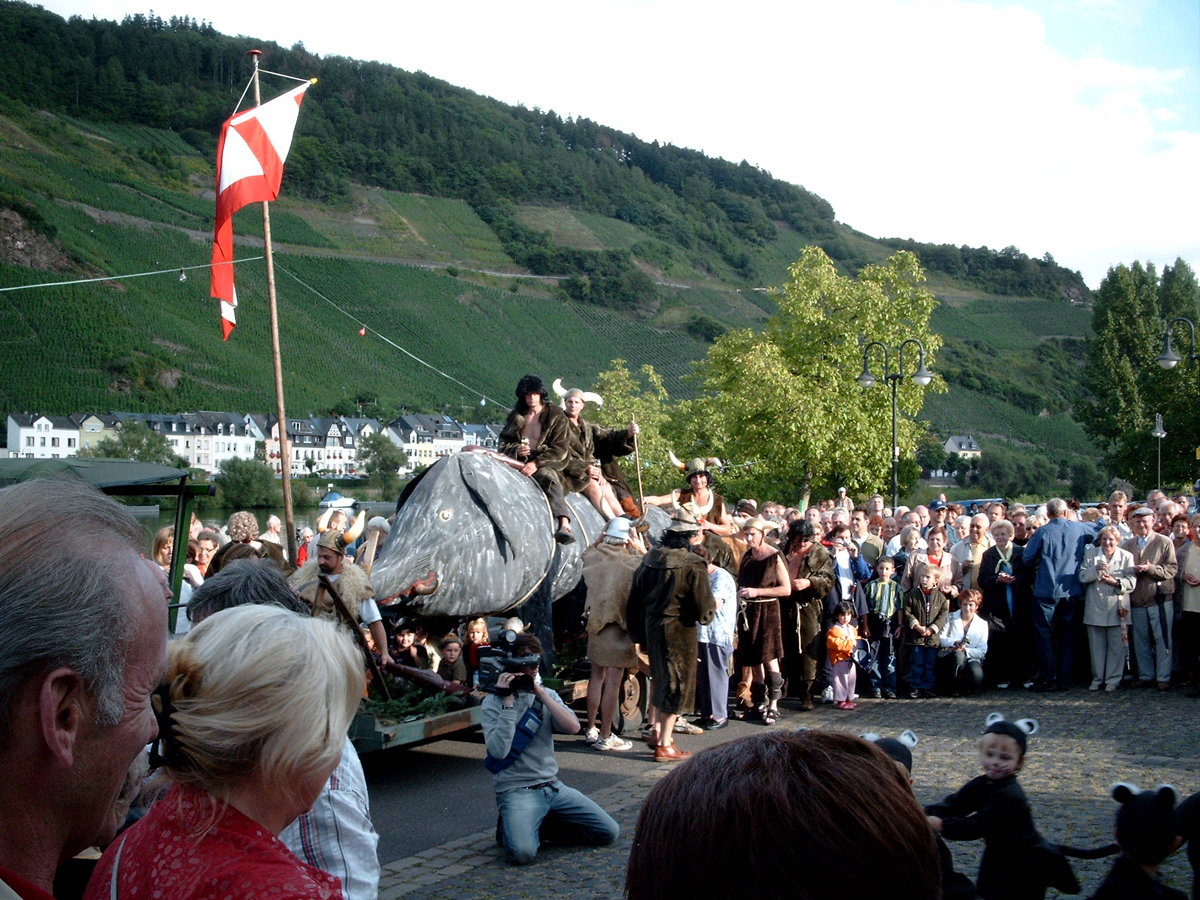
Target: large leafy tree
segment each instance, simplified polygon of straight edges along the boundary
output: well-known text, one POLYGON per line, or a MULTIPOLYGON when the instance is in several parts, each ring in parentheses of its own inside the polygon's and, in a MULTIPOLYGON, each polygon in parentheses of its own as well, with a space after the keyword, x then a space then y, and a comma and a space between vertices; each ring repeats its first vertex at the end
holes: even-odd
MULTIPOLYGON (((873 349, 870 362, 879 382, 873 389, 864 389, 855 381, 862 369, 864 344, 873 340, 895 349, 908 338, 917 338, 924 344, 926 366, 932 369, 942 340, 928 326, 936 301, 922 283, 925 278, 914 254, 900 251, 883 265, 865 267, 855 279, 840 274, 823 250, 810 246, 789 270, 791 278, 775 297, 780 309, 758 334, 743 329, 718 338, 698 370, 703 390, 687 411, 693 440, 707 447, 707 453, 738 464, 725 472, 726 491, 806 504, 811 491, 828 494, 843 484, 852 494, 882 490, 890 481, 891 450, 890 391, 883 379, 883 355, 873 349)), ((926 390, 946 390, 939 378, 925 389, 906 378, 899 387, 900 418, 898 440, 902 457, 913 457, 925 425, 911 419, 921 408, 926 390)), ((910 376, 918 364, 912 344, 905 353, 905 372, 910 376)), ((898 360, 892 355, 892 372, 898 360)))
POLYGON ((82 450, 77 455, 84 457, 127 459, 187 469, 190 465, 171 448, 168 438, 152 430, 142 422, 133 422, 124 425, 115 435, 100 441, 95 448, 82 450))
POLYGON ((394 500, 399 494, 400 480, 398 474, 399 469, 407 464, 407 454, 383 433, 373 433, 360 440, 358 450, 358 462, 366 472, 368 485, 380 489, 382 497, 386 500, 394 500))
MULTIPOLYGON (((646 493, 656 493, 671 485, 671 469, 668 463, 669 438, 666 432, 670 414, 669 398, 661 377, 651 365, 645 365, 635 374, 630 372, 624 359, 613 359, 609 369, 598 375, 595 390, 604 400, 604 405, 594 412, 584 412, 585 417, 594 416, 597 423, 605 427, 617 429, 627 427, 631 420, 636 420, 640 430, 637 456, 642 464, 642 479, 646 493)), ((636 493, 638 481, 635 457, 622 459, 622 467, 630 484, 636 493)))
POLYGON ((1185 361, 1171 371, 1165 371, 1154 362, 1163 348, 1162 339, 1168 320, 1183 315, 1196 323, 1199 293, 1195 273, 1180 259, 1164 268, 1161 280, 1152 264, 1120 265, 1110 269, 1098 292, 1093 317, 1094 337, 1088 342, 1084 384, 1088 394, 1079 405, 1077 415, 1090 437, 1105 450, 1111 469, 1143 490, 1157 485, 1157 446, 1152 434, 1156 413, 1162 413, 1167 437, 1162 444, 1164 483, 1171 484, 1190 483, 1196 472, 1194 451, 1200 431, 1197 368, 1186 360, 1192 347, 1186 325, 1175 329, 1173 344, 1185 361))
POLYGON ((217 487, 220 505, 227 508, 256 508, 277 507, 282 504, 282 489, 273 472, 262 461, 233 458, 222 463, 221 472, 213 479, 217 487))

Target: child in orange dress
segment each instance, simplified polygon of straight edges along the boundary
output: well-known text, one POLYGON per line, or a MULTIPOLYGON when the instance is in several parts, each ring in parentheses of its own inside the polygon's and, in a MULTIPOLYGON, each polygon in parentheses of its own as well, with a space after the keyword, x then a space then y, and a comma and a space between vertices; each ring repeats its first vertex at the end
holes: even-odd
POLYGON ((835 708, 849 710, 857 708, 853 700, 856 684, 856 674, 853 656, 858 637, 857 630, 853 623, 855 616, 855 607, 851 604, 844 601, 839 603, 834 612, 834 622, 827 634, 827 648, 829 662, 832 668, 835 708))

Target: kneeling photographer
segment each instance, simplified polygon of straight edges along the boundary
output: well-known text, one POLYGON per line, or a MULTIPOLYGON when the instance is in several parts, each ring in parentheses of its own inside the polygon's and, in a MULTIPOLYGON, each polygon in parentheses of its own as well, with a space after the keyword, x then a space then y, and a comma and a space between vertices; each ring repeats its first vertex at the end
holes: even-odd
POLYGON ((579 719, 554 692, 547 691, 537 678, 543 647, 534 635, 505 632, 489 656, 480 660, 480 686, 489 692, 482 704, 482 725, 488 754, 485 765, 493 774, 499 817, 497 836, 513 865, 527 864, 536 857, 543 833, 557 840, 602 845, 617 840, 619 825, 590 798, 558 781, 552 734, 554 728, 572 735, 580 731, 579 719), (493 672, 494 681, 484 673, 489 669, 493 672))

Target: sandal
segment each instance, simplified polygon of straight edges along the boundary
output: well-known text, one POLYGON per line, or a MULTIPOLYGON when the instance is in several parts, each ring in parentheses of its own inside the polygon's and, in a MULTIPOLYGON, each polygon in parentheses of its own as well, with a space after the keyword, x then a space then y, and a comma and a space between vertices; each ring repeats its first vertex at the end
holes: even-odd
POLYGON ((778 716, 778 710, 768 709, 763 714, 763 724, 768 726, 776 723, 778 716))

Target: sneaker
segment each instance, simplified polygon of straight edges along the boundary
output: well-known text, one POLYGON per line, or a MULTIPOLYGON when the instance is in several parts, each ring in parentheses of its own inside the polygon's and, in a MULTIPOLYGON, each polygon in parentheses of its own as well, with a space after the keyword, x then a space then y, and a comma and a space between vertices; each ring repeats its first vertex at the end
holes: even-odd
POLYGON ((871 699, 880 699, 884 696, 881 691, 877 689, 873 689, 869 695, 871 699))
POLYGON ((822 693, 821 700, 822 703, 830 704, 834 702, 833 693, 833 689, 831 686, 827 686, 822 693))
POLYGON ((588 729, 586 733, 585 744, 588 745, 593 745, 597 743, 599 739, 599 732, 598 728, 594 727, 588 729))
POLYGON ((703 733, 703 729, 692 724, 681 718, 677 718, 672 731, 677 734, 694 735, 699 735, 703 733))
POLYGON ((623 739, 616 734, 612 734, 606 739, 597 741, 594 746, 596 750, 605 751, 626 751, 631 750, 633 746, 631 742, 623 739))
POLYGON ((1093 681, 1089 686, 1088 691, 1099 691, 1103 685, 1103 681, 1093 681))
POLYGON ((1010 686, 1010 682, 1005 681, 999 683, 996 685, 997 689, 1003 690, 1007 690, 1010 686))
POLYGON ((888 700, 893 700, 897 699, 897 695, 895 691, 891 690, 884 690, 883 693, 883 699, 888 700))

